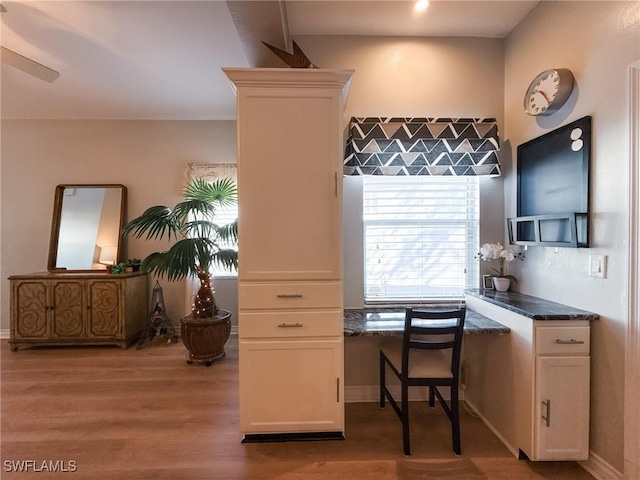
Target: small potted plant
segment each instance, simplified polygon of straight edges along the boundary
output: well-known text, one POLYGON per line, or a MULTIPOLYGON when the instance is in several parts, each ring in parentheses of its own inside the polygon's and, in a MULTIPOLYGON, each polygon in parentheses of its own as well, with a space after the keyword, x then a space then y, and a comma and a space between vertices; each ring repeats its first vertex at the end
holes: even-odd
POLYGON ((125 266, 124 270, 126 273, 130 273, 135 272, 140 270, 142 261, 140 259, 134 258, 133 259, 129 259, 125 262, 125 266))
POLYGON ((175 282, 190 276, 197 276, 201 282, 191 313, 181 320, 181 340, 190 352, 188 362, 201 359, 209 366, 214 358, 224 355, 224 347, 230 335, 230 312, 217 307, 211 285, 211 269, 216 264, 230 270, 237 270, 238 252, 227 244, 237 245, 237 220, 227 225, 217 225, 216 214, 219 208, 237 204, 237 187, 233 180, 225 178, 211 183, 203 179, 195 179, 187 184, 182 193, 184 200, 173 207, 161 206, 152 206, 124 226, 123 234, 150 240, 161 240, 166 237, 172 244, 167 251, 150 253, 142 262, 141 270, 175 282))
POLYGON ((516 259, 524 260, 524 256, 521 252, 517 252, 510 248, 503 247, 501 243, 484 243, 477 256, 478 260, 487 261, 498 260, 499 263, 498 268, 490 267, 498 275, 492 275, 494 287, 497 291, 504 292, 508 291, 511 281, 518 282, 515 276, 506 274, 505 262, 510 262, 516 259))
POLYGON ((126 266, 126 262, 120 262, 115 264, 114 264, 110 270, 110 273, 115 274, 120 274, 125 273, 126 266))

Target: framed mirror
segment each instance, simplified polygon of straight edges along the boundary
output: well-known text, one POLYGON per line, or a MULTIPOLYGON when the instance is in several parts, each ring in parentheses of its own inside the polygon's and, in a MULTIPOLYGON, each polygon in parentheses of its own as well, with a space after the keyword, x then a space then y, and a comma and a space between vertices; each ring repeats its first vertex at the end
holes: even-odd
POLYGON ((68 271, 74 272, 107 270, 108 267, 121 261, 122 247, 122 230, 125 218, 127 189, 124 185, 115 184, 95 185, 60 185, 56 186, 48 265, 48 270, 53 272, 68 271))

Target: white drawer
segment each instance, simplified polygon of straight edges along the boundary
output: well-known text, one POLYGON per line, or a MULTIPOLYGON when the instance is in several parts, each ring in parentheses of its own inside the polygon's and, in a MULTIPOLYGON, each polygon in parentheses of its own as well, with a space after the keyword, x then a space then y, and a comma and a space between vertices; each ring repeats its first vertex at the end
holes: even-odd
POLYGON ((535 332, 535 346, 536 354, 551 355, 588 355, 590 351, 590 326, 580 326, 558 327, 536 327, 535 332))
POLYGON ((279 283, 239 284, 239 310, 254 309, 276 309, 285 310, 319 308, 342 308, 342 282, 283 282, 279 283))
POLYGON ((343 313, 340 309, 333 311, 311 312, 281 312, 239 313, 239 335, 240 339, 253 338, 281 338, 343 336, 343 313))

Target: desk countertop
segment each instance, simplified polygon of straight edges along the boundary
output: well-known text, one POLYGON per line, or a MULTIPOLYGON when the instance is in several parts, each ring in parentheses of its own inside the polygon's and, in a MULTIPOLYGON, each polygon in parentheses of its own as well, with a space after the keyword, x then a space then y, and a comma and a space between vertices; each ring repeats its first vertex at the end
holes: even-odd
POLYGON ((499 292, 494 290, 476 289, 467 289, 465 294, 475 297, 519 314, 534 320, 597 320, 600 316, 594 313, 535 297, 515 292, 499 292))
MULTIPOLYGON (((391 308, 344 309, 344 337, 365 336, 393 336, 402 334, 404 327, 405 307, 395 307, 391 308)), ((467 308, 464 328, 465 334, 502 334, 511 332, 509 328, 467 308)))

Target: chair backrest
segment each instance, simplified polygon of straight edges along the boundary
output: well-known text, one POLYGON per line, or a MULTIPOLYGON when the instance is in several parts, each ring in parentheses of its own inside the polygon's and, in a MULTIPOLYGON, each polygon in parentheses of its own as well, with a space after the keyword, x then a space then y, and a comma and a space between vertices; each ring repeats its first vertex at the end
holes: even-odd
POLYGON ((403 336, 402 361, 402 371, 405 375, 409 372, 408 365, 411 349, 442 350, 451 350, 451 371, 455 378, 459 373, 460 357, 466 309, 465 307, 445 309, 421 309, 407 308, 403 336))

